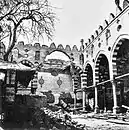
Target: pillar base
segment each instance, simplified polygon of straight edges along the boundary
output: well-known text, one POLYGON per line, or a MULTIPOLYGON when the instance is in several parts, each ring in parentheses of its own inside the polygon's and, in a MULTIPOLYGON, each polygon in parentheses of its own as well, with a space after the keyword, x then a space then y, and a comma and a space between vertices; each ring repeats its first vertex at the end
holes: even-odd
POLYGON ((85 107, 83 107, 83 111, 86 111, 85 107))
POLYGON ((116 114, 120 111, 119 107, 118 106, 114 106, 116 107, 113 107, 113 113, 116 114))
POLYGON ((107 111, 106 107, 104 107, 104 113, 108 112, 107 111))
POLYGON ((97 105, 94 110, 95 113, 99 113, 99 107, 97 105))

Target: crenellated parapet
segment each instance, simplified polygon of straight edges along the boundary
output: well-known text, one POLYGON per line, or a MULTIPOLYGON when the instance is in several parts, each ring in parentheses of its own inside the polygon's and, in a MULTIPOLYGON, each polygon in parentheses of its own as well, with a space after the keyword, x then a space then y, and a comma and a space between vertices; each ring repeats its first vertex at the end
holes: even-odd
POLYGON ((69 45, 66 45, 65 50, 67 51, 71 51, 71 49, 69 45))
POLYGON ((39 50, 44 49, 46 49, 47 51, 47 49, 51 51, 49 52, 57 50, 68 52, 70 51, 75 52, 79 52, 79 51, 76 45, 75 44, 72 48, 68 45, 65 46, 65 47, 61 44, 60 44, 56 47, 55 43, 51 43, 50 46, 44 45, 40 45, 40 43, 35 43, 34 45, 30 44, 26 44, 22 41, 19 41, 17 45, 15 47, 25 48, 36 49, 41 49, 39 50))
POLYGON ((44 45, 40 45, 40 43, 35 43, 34 45, 30 44, 26 44, 22 41, 21 41, 14 47, 13 52, 13 57, 14 61, 20 62, 23 61, 27 60, 32 62, 34 64, 40 64, 44 62, 47 56, 51 54, 56 51, 58 51, 64 53, 67 57, 68 55, 69 60, 71 60, 72 59, 74 63, 76 63, 78 65, 80 64, 79 57, 79 56, 81 52, 82 51, 78 50, 77 46, 75 44, 72 48, 68 45, 65 46, 65 47, 61 44, 60 43, 57 47, 55 44, 56 43, 51 43, 50 46, 44 45))

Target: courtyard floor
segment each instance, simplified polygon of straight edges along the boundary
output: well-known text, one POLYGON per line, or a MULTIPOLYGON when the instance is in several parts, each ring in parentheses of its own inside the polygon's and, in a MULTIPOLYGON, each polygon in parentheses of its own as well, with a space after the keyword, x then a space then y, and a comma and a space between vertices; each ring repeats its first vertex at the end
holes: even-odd
MULTIPOLYGON (((76 115, 72 115, 72 120, 76 121, 77 122, 79 123, 77 124, 85 124, 86 128, 85 126, 86 130, 129 130, 129 121, 123 121, 119 119, 109 118, 111 119, 106 119, 102 118, 104 119, 99 118, 99 115, 97 119, 97 114, 96 117, 92 117, 95 115, 92 113, 88 113, 90 114, 84 114, 78 115, 80 114, 76 115)), ((101 117, 103 117, 102 115, 101 117)))
MULTIPOLYGON (((84 114, 80 113, 82 114, 70 114, 71 118, 72 116, 72 121, 77 122, 78 122, 78 124, 86 125, 85 126, 85 128, 81 130, 129 130, 129 119, 127 118, 125 119, 121 117, 125 117, 123 115, 119 115, 107 114, 100 114, 88 113, 84 114)), ((29 128, 18 128, 18 127, 14 129, 13 128, 9 129, 11 128, 4 129, 7 130, 17 130, 15 129, 22 130, 37 130, 39 129, 29 128)), ((53 128, 55 129, 48 129, 51 130, 61 130, 59 129, 53 128)), ((73 129, 61 129, 64 130, 75 130, 73 129)), ((0 126, 0 130, 4 130, 1 128, 0 126)), ((45 129, 40 129, 43 130, 47 130, 45 129)))

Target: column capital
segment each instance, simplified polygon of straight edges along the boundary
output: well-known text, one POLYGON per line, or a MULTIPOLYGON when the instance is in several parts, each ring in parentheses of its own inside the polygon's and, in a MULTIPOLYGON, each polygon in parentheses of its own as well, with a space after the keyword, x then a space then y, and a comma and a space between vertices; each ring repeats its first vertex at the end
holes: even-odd
POLYGON ((82 91, 86 92, 86 87, 84 87, 83 86, 82 91))
POLYGON ((94 112, 97 113, 99 113, 99 107, 97 106, 95 106, 94 112))
POLYGON ((113 109, 113 113, 116 114, 120 111, 120 107, 116 106, 114 106, 113 109))
POLYGON ((116 76, 113 76, 113 77, 110 82, 113 83, 117 82, 116 81, 116 76))
POLYGON ((111 84, 116 86, 117 80, 115 78, 110 81, 111 84))

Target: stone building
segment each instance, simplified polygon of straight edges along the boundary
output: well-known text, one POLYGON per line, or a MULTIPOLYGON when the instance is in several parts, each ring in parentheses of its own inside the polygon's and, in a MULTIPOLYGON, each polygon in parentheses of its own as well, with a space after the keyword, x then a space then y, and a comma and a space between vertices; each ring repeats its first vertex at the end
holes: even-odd
MULTIPOLYGON (((116 113, 119 111, 124 112, 122 105, 129 106, 129 88, 128 84, 129 66, 129 30, 128 26, 129 22, 129 4, 128 0, 123 0, 117 8, 116 10, 116 14, 110 13, 109 18, 104 20, 103 25, 99 25, 98 29, 95 30, 94 34, 91 35, 87 41, 81 40, 82 44, 79 51, 76 46, 76 45, 72 48, 68 45, 64 48, 62 44, 56 46, 53 42, 49 47, 45 45, 40 45, 39 43, 31 44, 24 44, 24 42, 20 42, 16 45, 12 51, 12 55, 10 56, 10 60, 14 62, 21 63, 27 66, 37 68, 37 72, 35 74, 33 79, 25 91, 26 95, 30 93, 30 90, 33 94, 35 91, 40 93, 42 92, 51 91, 57 98, 61 92, 70 92, 74 98, 74 107, 76 107, 76 99, 83 98, 82 107, 84 111, 87 103, 88 103, 95 112, 98 112, 98 110, 102 110, 106 111, 110 110, 116 113), (66 60, 57 58, 58 56, 57 54, 54 59, 48 57, 52 55, 56 52, 67 57, 66 60)), ((20 93, 24 91, 24 87, 19 86, 17 92, 20 93)))
MULTIPOLYGON (((35 43, 34 45, 29 44, 25 44, 21 41, 16 45, 12 51, 12 56, 13 62, 21 63, 27 66, 37 68, 37 71, 35 75, 34 74, 34 79, 32 80, 27 88, 28 89, 23 89, 23 88, 19 86, 17 92, 18 93, 22 93, 24 90, 24 93, 29 94, 31 90, 33 94, 36 90, 36 93, 41 93, 51 91, 55 96, 57 99, 62 92, 68 93, 72 93, 71 94, 73 98, 74 96, 73 86, 75 85, 77 89, 81 89, 81 84, 80 77, 82 62, 81 58, 82 52, 82 48, 78 49, 76 45, 74 45, 72 49, 68 44, 65 48, 61 44, 57 46, 53 43, 49 47, 45 45, 40 45, 39 43, 35 43), (61 55, 63 57, 58 57, 61 55)), ((77 98, 82 98, 81 93, 77 93, 77 98)))
POLYGON ((119 111, 124 112, 122 105, 129 106, 129 53, 129 1, 125 0, 123 2, 123 8, 122 6, 120 11, 118 7, 116 14, 111 13, 110 12, 109 19, 105 19, 103 25, 99 25, 98 29, 95 30, 94 34, 91 35, 87 41, 88 42, 82 43, 86 45, 84 45, 83 53, 84 57, 83 72, 81 75, 81 89, 76 90, 79 92, 81 91, 83 96, 83 110, 85 110, 85 105, 88 104, 92 106, 94 109, 96 113, 98 110, 104 110, 106 111, 111 110, 115 113, 119 111))

